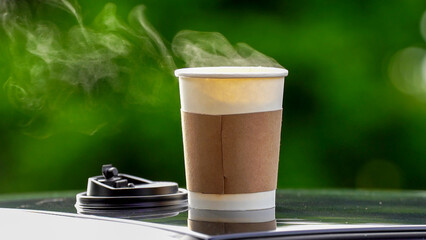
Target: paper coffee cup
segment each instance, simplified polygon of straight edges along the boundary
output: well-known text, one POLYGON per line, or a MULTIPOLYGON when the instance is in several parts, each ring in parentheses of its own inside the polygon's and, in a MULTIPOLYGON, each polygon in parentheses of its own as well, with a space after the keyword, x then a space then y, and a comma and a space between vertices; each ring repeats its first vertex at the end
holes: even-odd
POLYGON ((276 229, 275 208, 270 208, 272 209, 244 211, 225 211, 209 210, 189 209, 188 214, 188 226, 190 230, 210 235, 214 235, 249 232, 266 231, 271 231, 276 229))
POLYGON ((287 69, 263 67, 204 67, 202 68, 189 68, 176 70, 175 74, 179 77, 186 178, 190 207, 200 209, 227 210, 246 210, 271 208, 275 206, 275 192, 277 180, 281 130, 282 106, 284 83, 284 77, 288 75, 287 69))

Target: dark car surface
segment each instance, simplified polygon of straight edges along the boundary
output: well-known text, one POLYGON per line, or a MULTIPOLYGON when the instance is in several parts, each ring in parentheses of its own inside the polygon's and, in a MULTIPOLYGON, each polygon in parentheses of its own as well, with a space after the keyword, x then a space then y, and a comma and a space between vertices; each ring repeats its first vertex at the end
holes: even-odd
MULTIPOLYGON (((163 208, 138 210, 93 212, 89 213, 78 211, 75 207, 75 196, 77 192, 66 192, 14 195, 4 195, 0 197, 0 206, 1 210, 0 221, 3 227, 2 234, 10 234, 18 239, 22 237, 28 237, 48 239, 54 239, 59 236, 71 239, 78 237, 84 239, 90 239, 94 237, 98 239, 115 239, 119 238, 140 239, 255 239, 263 238, 272 239, 426 239, 426 192, 420 191, 371 191, 337 190, 277 190, 274 230, 265 231, 260 228, 243 228, 239 225, 233 228, 223 225, 219 228, 210 227, 205 231, 198 232, 188 229, 188 210, 180 208, 163 208)), ((241 215, 228 213, 226 217, 236 219, 241 215)))

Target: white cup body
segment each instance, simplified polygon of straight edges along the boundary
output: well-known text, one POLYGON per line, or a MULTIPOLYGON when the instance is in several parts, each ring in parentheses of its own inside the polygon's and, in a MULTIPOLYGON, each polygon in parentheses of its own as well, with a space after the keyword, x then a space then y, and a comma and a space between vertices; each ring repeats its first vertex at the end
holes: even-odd
MULTIPOLYGON (((279 68, 255 67, 207 67, 205 68, 189 68, 176 70, 175 74, 179 77, 179 81, 181 105, 181 110, 190 113, 210 115, 222 115, 241 114, 265 112, 281 110, 282 106, 284 90, 284 78, 288 74, 287 70, 279 68)), ((271 208, 275 207, 275 189, 262 192, 229 194, 208 194, 189 191, 189 204, 191 208, 217 210, 250 210, 271 208)))
POLYGON ((287 70, 275 68, 251 67, 212 67, 208 68, 192 68, 176 70, 176 74, 179 78, 181 105, 182 110, 186 112, 214 115, 236 114, 260 112, 279 110, 282 109, 282 105, 284 89, 284 78, 287 74, 287 70))

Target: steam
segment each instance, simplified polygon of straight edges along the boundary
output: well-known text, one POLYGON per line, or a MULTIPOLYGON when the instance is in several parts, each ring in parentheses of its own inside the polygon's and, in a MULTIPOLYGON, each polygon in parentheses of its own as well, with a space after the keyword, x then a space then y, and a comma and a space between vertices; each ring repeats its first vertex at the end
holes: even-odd
POLYGON ((277 67, 283 67, 273 59, 257 51, 244 43, 238 43, 234 48, 226 38, 222 34, 215 32, 199 32, 187 30, 183 30, 176 35, 173 40, 172 45, 173 52, 185 62, 187 67, 221 66, 254 66, 277 67))
MULTIPOLYGON (((152 73, 161 69, 165 72, 171 72, 176 68, 172 57, 160 36, 146 20, 143 6, 137 6, 130 12, 127 23, 118 19, 116 12, 116 5, 109 3, 104 8, 90 25, 86 26, 82 17, 80 8, 76 2, 63 0, 59 1, 48 0, 43 2, 53 7, 63 10, 75 19, 75 25, 65 32, 61 32, 53 22, 39 21, 32 17, 29 7, 24 1, 7 1, 0 1, 0 16, 2 27, 8 37, 12 57, 11 62, 12 73, 4 86, 12 103, 30 116, 35 117, 42 115, 54 116, 63 111, 69 98, 79 101, 82 110, 96 111, 94 107, 105 103, 103 94, 117 94, 124 102, 129 100, 139 102, 150 102, 159 96, 152 96, 151 100, 147 93, 151 90, 143 89, 134 81, 152 81, 152 73)), ((156 76, 157 80, 163 76, 156 76)))
MULTIPOLYGON (((0 24, 9 41, 11 74, 4 86, 10 101, 29 118, 27 123, 32 123, 41 119, 48 125, 52 122, 74 122, 80 132, 92 134, 108 124, 113 111, 121 108, 120 104, 156 104, 162 98, 161 94, 162 80, 169 78, 176 67, 170 50, 155 29, 147 20, 144 13, 145 6, 136 6, 129 14, 126 22, 116 15, 117 6, 111 3, 106 4, 102 10, 90 24, 82 18, 81 8, 75 0, 47 0, 27 2, 23 1, 1 0, 0 5, 0 24), (54 8, 64 17, 73 18, 74 25, 63 31, 63 27, 59 28, 54 22, 40 21, 38 17, 32 15, 34 7, 54 8), (88 124, 80 119, 95 119, 88 124), (109 105, 117 104, 115 110, 109 105)), ((238 43, 234 48, 221 33, 198 32, 185 30, 178 33, 173 40, 172 49, 176 56, 184 61, 187 67, 214 66, 264 66, 281 67, 277 62, 243 43, 238 43)))

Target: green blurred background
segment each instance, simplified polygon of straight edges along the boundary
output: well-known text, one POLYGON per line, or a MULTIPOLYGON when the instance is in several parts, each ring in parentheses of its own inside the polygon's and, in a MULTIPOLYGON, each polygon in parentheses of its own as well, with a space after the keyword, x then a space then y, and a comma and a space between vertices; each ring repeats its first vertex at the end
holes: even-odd
MULTIPOLYGON (((278 187, 283 188, 361 188, 426 189, 426 60, 425 40, 426 24, 422 18, 426 5, 425 0, 323 1, 224 1, 198 1, 194 0, 166 1, 116 1, 117 15, 125 21, 132 8, 139 4, 145 5, 147 18, 168 44, 178 31, 185 29, 220 32, 233 44, 244 42, 261 52, 272 57, 289 70, 285 88, 283 126, 278 187)), ((4 86, 0 91, 0 192, 29 192, 86 188, 86 177, 100 174, 101 164, 112 163, 121 171, 150 179, 175 181, 184 187, 185 181, 177 78, 166 71, 157 71, 154 64, 139 58, 137 50, 122 64, 128 66, 131 73, 118 76, 125 90, 113 90, 109 87, 95 86, 96 91, 89 94, 75 86, 69 96, 64 98, 56 108, 44 105, 37 110, 29 110, 13 101, 7 83, 9 77, 31 68, 38 60, 25 61, 15 56, 28 56, 20 52, 26 49, 25 40, 12 45, 4 30, 0 28, 0 86, 4 86), (132 89, 139 89, 135 94, 132 89)), ((52 22, 62 33, 78 23, 67 11, 33 1, 28 7, 34 21, 52 22)), ((83 23, 89 27, 108 1, 80 1, 83 23)), ((182 61, 176 59, 177 67, 184 67, 182 61)))

